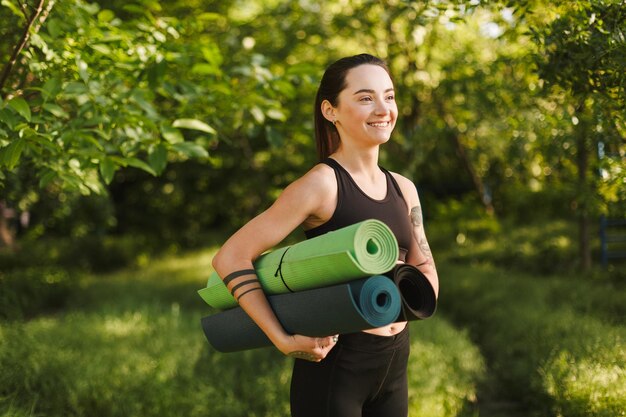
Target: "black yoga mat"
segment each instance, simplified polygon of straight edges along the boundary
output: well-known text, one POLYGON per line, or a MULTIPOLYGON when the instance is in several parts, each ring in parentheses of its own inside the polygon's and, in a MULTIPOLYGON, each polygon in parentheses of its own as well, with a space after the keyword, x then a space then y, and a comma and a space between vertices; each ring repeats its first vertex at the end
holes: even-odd
MULTIPOLYGON (((269 296, 268 299, 277 317, 287 332, 315 337, 322 337, 335 334, 354 332, 386 325, 396 321, 401 309, 401 297, 395 284, 385 276, 375 276, 343 284, 293 293, 269 296)), ((201 322, 206 338, 215 349, 222 352, 231 352, 270 346, 271 342, 241 307, 237 307, 202 318, 201 322)))
POLYGON ((426 277, 415 266, 407 264, 398 264, 394 269, 387 274, 394 282, 398 288, 402 299, 402 311, 397 321, 408 321, 426 319, 434 314, 437 306, 437 300, 434 289, 426 277))

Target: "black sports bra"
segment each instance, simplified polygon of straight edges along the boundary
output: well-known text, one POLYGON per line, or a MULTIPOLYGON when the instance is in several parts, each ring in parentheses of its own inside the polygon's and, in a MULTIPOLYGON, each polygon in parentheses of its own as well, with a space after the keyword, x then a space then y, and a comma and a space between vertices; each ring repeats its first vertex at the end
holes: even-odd
POLYGON ((337 205, 333 214, 329 220, 321 225, 305 231, 305 237, 310 238, 369 219, 377 219, 388 225, 394 234, 398 242, 400 251, 399 259, 405 261, 406 255, 410 246, 412 237, 412 227, 408 212, 407 204, 397 183, 389 171, 380 167, 387 179, 387 193, 384 199, 376 200, 370 197, 362 191, 345 168, 332 158, 328 158, 321 162, 334 169, 338 185, 337 205))

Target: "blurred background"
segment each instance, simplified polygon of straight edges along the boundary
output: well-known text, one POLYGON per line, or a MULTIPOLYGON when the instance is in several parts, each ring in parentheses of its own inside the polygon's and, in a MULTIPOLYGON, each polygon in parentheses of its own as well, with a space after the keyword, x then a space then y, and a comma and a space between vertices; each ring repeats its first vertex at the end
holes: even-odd
MULTIPOLYGON (((413 179, 420 193, 429 240, 440 271, 441 301, 436 317, 413 325, 411 416, 626 416, 626 292, 626 3, 622 0, 397 1, 343 0, 101 1, 3 0, 0 7, 0 402, 0 416, 133 415, 288 416, 289 361, 270 349, 223 355, 212 350, 203 338, 198 319, 211 311, 195 293, 208 279, 212 254, 230 233, 270 205, 284 187, 317 163, 313 131, 313 98, 325 66, 343 56, 366 52, 387 60, 394 78, 400 116, 391 141, 382 148, 381 165, 413 179)), ((285 243, 305 238, 297 230, 285 243)))

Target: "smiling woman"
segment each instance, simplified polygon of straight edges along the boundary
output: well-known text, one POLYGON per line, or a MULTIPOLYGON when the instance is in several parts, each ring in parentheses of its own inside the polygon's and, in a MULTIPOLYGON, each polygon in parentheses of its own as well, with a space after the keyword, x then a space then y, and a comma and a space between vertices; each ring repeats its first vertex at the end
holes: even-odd
POLYGON ((359 416, 404 417, 408 414, 407 364, 409 353, 409 336, 406 322, 397 322, 381 327, 360 332, 316 338, 287 333, 275 315, 257 278, 253 263, 262 253, 278 244, 297 227, 304 229, 307 239, 369 219, 377 219, 388 225, 398 241, 399 261, 417 266, 438 293, 438 277, 422 225, 420 204, 415 185, 410 180, 378 166, 379 147, 390 140, 398 114, 392 78, 384 61, 367 53, 339 59, 327 68, 320 83, 315 103, 315 129, 320 163, 286 188, 270 208, 248 222, 224 244, 213 260, 213 266, 242 308, 283 354, 296 358, 291 383, 291 411, 293 417, 355 417, 359 416))

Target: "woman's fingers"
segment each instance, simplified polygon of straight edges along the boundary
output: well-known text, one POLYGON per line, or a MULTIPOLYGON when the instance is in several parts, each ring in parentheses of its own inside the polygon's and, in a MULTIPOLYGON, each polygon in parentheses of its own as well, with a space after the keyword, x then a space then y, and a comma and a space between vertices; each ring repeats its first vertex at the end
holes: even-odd
POLYGON ((297 335, 293 335, 293 341, 298 343, 296 348, 288 353, 288 356, 307 360, 311 361, 318 362, 325 358, 329 351, 334 347, 338 340, 338 335, 318 338, 313 338, 297 335))
POLYGON ((330 336, 321 338, 317 338, 318 343, 317 341, 319 347, 324 348, 325 348, 330 346, 331 348, 337 343, 338 339, 338 335, 332 335, 334 336, 330 336))

